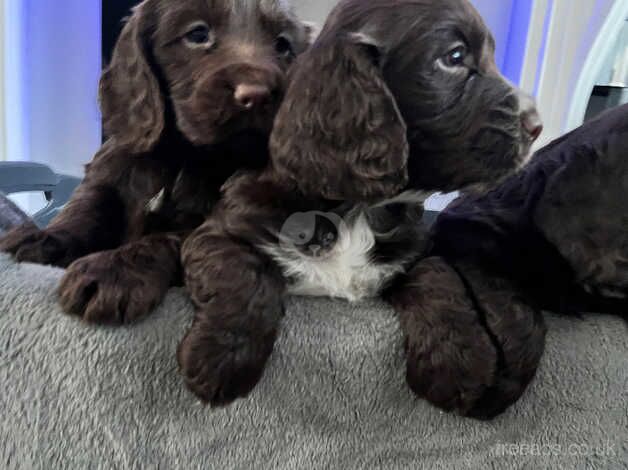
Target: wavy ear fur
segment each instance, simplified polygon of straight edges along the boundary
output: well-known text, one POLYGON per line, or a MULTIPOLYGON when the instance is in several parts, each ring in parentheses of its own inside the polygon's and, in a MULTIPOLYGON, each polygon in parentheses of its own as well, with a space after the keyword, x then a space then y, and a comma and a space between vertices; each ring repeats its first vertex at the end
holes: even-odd
POLYGON ((405 124, 394 99, 382 77, 379 48, 370 38, 362 34, 345 35, 319 39, 312 48, 301 57, 293 73, 286 97, 276 119, 270 145, 273 169, 280 180, 296 184, 305 195, 335 200, 361 201, 396 195, 407 184, 407 169, 408 147, 405 124))
POLYGON ((100 100, 106 137, 114 140, 116 146, 124 146, 129 148, 130 153, 138 154, 150 151, 159 139, 164 127, 164 101, 158 80, 150 66, 148 58, 149 25, 147 0, 135 8, 131 17, 123 29, 114 50, 111 62, 103 73, 100 83, 100 100))

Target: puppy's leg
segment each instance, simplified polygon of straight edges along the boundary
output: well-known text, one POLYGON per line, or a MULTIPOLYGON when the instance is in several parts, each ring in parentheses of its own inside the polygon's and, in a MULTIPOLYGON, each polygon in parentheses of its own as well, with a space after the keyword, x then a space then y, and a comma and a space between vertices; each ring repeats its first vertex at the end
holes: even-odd
POLYGON ((120 244, 125 231, 125 206, 117 191, 113 187, 83 184, 69 203, 45 230, 41 230, 33 224, 29 224, 15 228, 0 240, 0 250, 12 254, 17 261, 56 265, 60 267, 65 267, 75 260, 92 252, 112 248, 120 244))
POLYGON ((547 330, 542 313, 522 296, 517 288, 509 281, 500 277, 493 276, 472 265, 462 265, 456 270, 473 300, 480 320, 495 349, 496 357, 496 373, 491 385, 468 413, 471 416, 483 419, 491 418, 501 413, 520 398, 536 374, 545 346, 545 338, 547 330))
POLYGON ((406 339, 407 365, 407 382, 416 394, 446 410, 458 410, 464 414, 481 398, 485 390, 491 384, 496 372, 496 354, 491 339, 481 324, 471 298, 455 271, 440 258, 430 258, 422 261, 410 271, 403 283, 393 288, 389 298, 397 311, 406 339))
POLYGON ((261 378, 265 364, 272 351, 283 312, 284 279, 278 267, 268 258, 250 245, 230 239, 227 235, 208 230, 207 224, 196 231, 184 245, 183 254, 186 285, 197 308, 194 322, 179 346, 178 359, 186 384, 201 400, 214 406, 226 405, 237 398, 246 396, 261 378))
POLYGON ((406 337, 407 361, 407 382, 414 392, 437 406, 449 411, 454 410, 464 415, 482 419, 489 419, 502 412, 520 397, 533 377, 544 348, 545 327, 541 316, 518 297, 515 289, 504 280, 490 277, 470 266, 452 267, 440 258, 430 258, 422 261, 410 272, 405 280, 389 292, 390 300, 397 311, 406 337))
POLYGON ((60 303, 66 312, 82 317, 87 322, 102 324, 118 324, 134 322, 151 312, 163 299, 168 289, 181 279, 180 254, 181 236, 173 234, 157 234, 148 236, 113 250, 99 252, 79 259, 70 265, 62 279, 59 289, 60 303))

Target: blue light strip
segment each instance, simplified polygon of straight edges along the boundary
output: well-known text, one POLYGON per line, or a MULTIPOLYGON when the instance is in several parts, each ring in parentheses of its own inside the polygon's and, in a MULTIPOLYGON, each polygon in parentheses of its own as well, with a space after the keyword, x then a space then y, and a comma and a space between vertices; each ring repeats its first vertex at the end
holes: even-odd
POLYGON ((27 111, 29 99, 26 91, 29 80, 28 72, 24 66, 26 52, 24 23, 25 25, 25 3, 21 0, 5 0, 5 19, 3 45, 4 49, 5 93, 5 118, 5 141, 6 159, 29 160, 29 136, 28 115, 27 111))
POLYGON ((549 36, 549 31, 551 24, 554 8, 554 0, 549 0, 548 2, 546 14, 545 19, 542 42, 538 57, 536 79, 534 89, 534 96, 538 96, 541 78, 543 73, 543 69, 549 36))
POLYGON ((498 68, 502 70, 505 58, 508 52, 508 41, 509 31, 513 8, 514 0, 471 0, 481 15, 494 36, 496 44, 495 58, 498 68))
POLYGON ((471 0, 478 10, 491 30, 496 40, 496 52, 495 56, 497 65, 505 76, 514 83, 520 84, 522 76, 533 6, 535 0, 471 0))
POLYGON ((534 0, 514 0, 511 16, 509 32, 504 60, 502 68, 503 74, 514 83, 520 84, 525 60, 528 36, 530 29, 530 25, 534 0))

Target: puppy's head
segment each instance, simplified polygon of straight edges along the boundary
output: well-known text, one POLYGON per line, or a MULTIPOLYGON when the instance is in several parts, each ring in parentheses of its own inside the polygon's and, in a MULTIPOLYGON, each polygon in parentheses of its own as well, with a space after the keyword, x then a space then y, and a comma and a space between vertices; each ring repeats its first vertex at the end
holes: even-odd
POLYGON ((494 61, 494 41, 478 13, 467 0, 342 0, 332 13, 315 44, 298 61, 283 105, 277 117, 271 141, 274 169, 281 178, 293 180, 304 193, 335 199, 369 199, 394 195, 409 182, 411 187, 446 191, 480 183, 493 182, 517 168, 525 161, 532 143, 543 128, 531 98, 515 88, 500 75, 494 61))
POLYGON ((298 21, 286 0, 218 0, 210 2, 203 0, 146 0, 137 7, 123 29, 110 62, 101 79, 100 96, 106 134, 135 153, 150 151, 168 125, 175 126, 188 140, 197 145, 209 145, 220 142, 243 131, 254 131, 268 134, 284 89, 284 74, 296 56, 304 50, 308 42, 308 27, 298 21))

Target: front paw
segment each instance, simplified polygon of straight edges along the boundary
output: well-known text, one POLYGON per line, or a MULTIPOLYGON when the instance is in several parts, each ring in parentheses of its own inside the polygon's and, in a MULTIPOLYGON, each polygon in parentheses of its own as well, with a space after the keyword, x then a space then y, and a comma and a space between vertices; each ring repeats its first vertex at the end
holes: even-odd
POLYGON ((8 253, 12 255, 17 262, 26 262, 64 267, 69 263, 70 250, 63 241, 62 238, 52 235, 32 224, 27 224, 16 228, 7 233, 0 241, 0 251, 8 253))
POLYGON ((442 409, 478 419, 491 419, 504 411, 520 398, 534 376, 544 348, 545 328, 542 317, 518 297, 516 289, 505 280, 488 276, 473 266, 461 266, 454 268, 439 258, 429 258, 418 264, 410 274, 412 280, 392 294, 392 301, 399 313, 407 338, 407 382, 414 392, 442 409))
POLYGON ((70 265, 61 281, 59 289, 59 298, 61 306, 66 312, 80 317, 90 323, 115 325, 134 322, 150 313, 162 300, 170 284, 170 278, 152 268, 151 263, 138 263, 138 260, 126 255, 123 249, 96 253, 80 259, 70 265))
POLYGON ((196 322, 179 345, 177 357, 187 387, 203 402, 215 406, 226 406, 238 398, 246 397, 260 380, 266 363, 272 351, 276 334, 273 332, 266 335, 254 334, 250 331, 239 331, 205 323, 204 325, 196 322))

